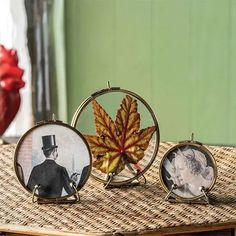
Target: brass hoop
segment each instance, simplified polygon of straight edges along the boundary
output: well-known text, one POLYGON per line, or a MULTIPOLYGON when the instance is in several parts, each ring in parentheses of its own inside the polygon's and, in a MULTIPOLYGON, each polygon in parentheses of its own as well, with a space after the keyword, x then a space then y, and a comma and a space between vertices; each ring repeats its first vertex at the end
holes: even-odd
MULTIPOLYGON (((109 181, 109 185, 118 186, 130 184, 133 181, 144 175, 145 172, 149 169, 156 157, 158 151, 160 139, 159 125, 158 124, 157 119, 153 111, 149 105, 145 100, 135 93, 128 90, 122 89, 118 87, 110 87, 110 83, 108 81, 108 88, 104 89, 101 90, 94 93, 83 101, 74 114, 71 122, 71 126, 75 128, 82 113, 85 109, 92 101, 98 97, 99 97, 108 93, 118 93, 118 92, 130 95, 140 101, 147 109, 151 115, 154 124, 156 128, 155 135, 156 135, 156 139, 154 151, 149 163, 148 164, 143 170, 142 172, 137 172, 135 176, 134 177, 124 181, 116 182, 109 181)), ((103 179, 100 178, 96 176, 91 172, 91 176, 98 181, 107 184, 107 180, 103 179)))

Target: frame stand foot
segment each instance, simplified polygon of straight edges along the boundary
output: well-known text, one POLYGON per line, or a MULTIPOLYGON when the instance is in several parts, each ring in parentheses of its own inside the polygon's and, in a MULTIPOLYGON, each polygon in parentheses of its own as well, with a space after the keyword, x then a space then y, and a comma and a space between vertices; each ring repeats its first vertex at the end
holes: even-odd
POLYGON ((123 183, 118 184, 118 183, 116 184, 112 183, 113 178, 114 180, 115 173, 109 173, 107 176, 106 181, 108 181, 104 184, 104 188, 106 189, 117 188, 126 188, 136 186, 142 185, 140 184, 146 184, 146 179, 144 175, 142 174, 141 173, 140 177, 133 180, 131 182, 122 184, 123 183), (141 177, 143 181, 143 183, 141 182, 141 177))
POLYGON ((75 194, 67 198, 61 199, 44 199, 36 196, 36 191, 38 191, 40 187, 40 185, 35 185, 32 196, 32 202, 35 203, 37 202, 39 204, 70 204, 79 203, 80 201, 80 196, 76 189, 75 185, 72 182, 71 185, 74 189, 75 190, 75 194))
POLYGON ((174 192, 172 191, 176 189, 179 187, 175 184, 174 183, 171 187, 170 191, 167 194, 164 200, 173 203, 180 203, 197 204, 211 204, 209 196, 207 196, 207 190, 204 186, 200 187, 200 190, 203 194, 203 196, 201 196, 198 198, 193 200, 183 199, 179 199, 175 197, 172 193, 174 192))

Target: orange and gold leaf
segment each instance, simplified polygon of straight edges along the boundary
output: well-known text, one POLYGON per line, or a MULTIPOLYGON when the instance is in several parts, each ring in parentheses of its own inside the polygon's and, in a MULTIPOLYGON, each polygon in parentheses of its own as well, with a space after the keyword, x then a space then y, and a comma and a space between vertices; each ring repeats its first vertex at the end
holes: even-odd
POLYGON ((92 102, 95 119, 95 123, 97 136, 95 135, 86 135, 85 137, 89 144, 93 157, 93 166, 104 173, 115 173, 117 174, 125 168, 125 163, 130 163, 137 164, 144 156, 144 152, 148 146, 153 134, 156 130, 155 126, 145 128, 140 130, 140 115, 138 112, 138 106, 137 101, 130 96, 126 95, 123 100, 117 112, 115 122, 112 119, 106 112, 100 104, 95 100, 92 102))
POLYGON ((99 136, 104 135, 102 136, 108 137, 111 139, 116 140, 116 129, 115 124, 108 114, 106 112, 102 107, 96 100, 93 100, 92 102, 95 119, 96 131, 99 136))

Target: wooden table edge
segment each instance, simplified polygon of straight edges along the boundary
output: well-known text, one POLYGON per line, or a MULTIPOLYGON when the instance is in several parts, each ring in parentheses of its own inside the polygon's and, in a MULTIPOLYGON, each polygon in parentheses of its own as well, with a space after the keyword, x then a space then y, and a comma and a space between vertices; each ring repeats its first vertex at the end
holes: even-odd
MULTIPOLYGON (((0 224, 0 232, 10 233, 14 234, 31 235, 40 236, 38 235, 59 236, 97 236, 120 235, 133 235, 152 236, 156 236, 186 233, 193 233, 207 231, 211 231, 229 229, 236 229, 236 221, 227 222, 214 224, 189 225, 183 226, 169 227, 152 230, 140 230, 128 232, 122 231, 118 232, 102 233, 78 233, 52 229, 37 227, 22 226, 11 224, 0 224)), ((235 235, 236 236, 236 232, 235 235)))

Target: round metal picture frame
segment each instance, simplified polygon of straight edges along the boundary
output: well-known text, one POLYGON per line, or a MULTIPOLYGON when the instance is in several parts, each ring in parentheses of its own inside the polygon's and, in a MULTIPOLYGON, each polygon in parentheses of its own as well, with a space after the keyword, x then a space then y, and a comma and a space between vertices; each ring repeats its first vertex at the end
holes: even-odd
MULTIPOLYGON (((115 175, 112 173, 106 174, 106 175, 102 173, 98 174, 99 171, 93 167, 92 169, 91 176, 98 181, 104 183, 105 187, 109 186, 118 187, 130 185, 134 184, 138 181, 141 176, 143 176, 145 180, 144 173, 149 169, 153 162, 157 154, 159 146, 160 138, 159 128, 157 120, 155 115, 153 111, 146 101, 136 94, 128 90, 122 89, 118 87, 111 87, 108 81, 108 88, 96 92, 86 99, 81 104, 76 111, 72 119, 71 126, 79 130, 86 138, 86 135, 79 129, 84 126, 80 124, 80 119, 83 114, 87 108, 91 105, 92 101, 93 101, 104 96, 108 96, 104 100, 111 100, 108 98, 112 95, 117 94, 124 96, 127 95, 138 101, 143 106, 146 113, 149 113, 153 126, 155 126, 155 131, 153 134, 154 143, 151 145, 152 147, 149 153, 151 152, 150 157, 142 170, 136 170, 132 168, 132 164, 126 166, 129 172, 133 172, 131 176, 127 177, 120 175, 115 175)), ((94 121, 87 125, 94 126, 94 121)), ((91 152, 93 156, 93 151, 91 151, 91 152)), ((109 107, 114 106, 113 104, 109 107)))
POLYGON ((199 142, 191 141, 184 141, 174 146, 166 152, 161 161, 159 169, 159 175, 161 183, 164 189, 168 193, 166 197, 170 197, 170 196, 179 201, 187 201, 194 202, 194 201, 202 198, 206 198, 209 204, 208 198, 206 195, 213 187, 217 178, 217 167, 216 162, 213 156, 209 150, 199 142))
POLYGON ((52 201, 63 200, 72 196, 76 196, 78 192, 84 185, 87 181, 91 172, 91 153, 87 142, 80 132, 69 125, 59 121, 51 120, 49 121, 43 121, 39 123, 26 132, 20 139, 17 144, 14 155, 14 166, 16 175, 20 183, 26 191, 39 199, 52 201))

